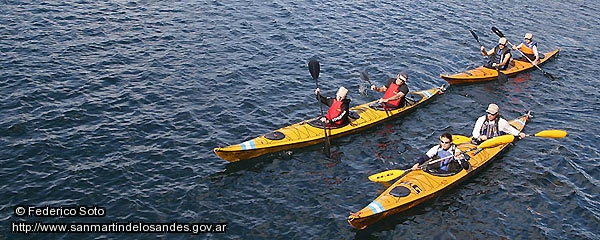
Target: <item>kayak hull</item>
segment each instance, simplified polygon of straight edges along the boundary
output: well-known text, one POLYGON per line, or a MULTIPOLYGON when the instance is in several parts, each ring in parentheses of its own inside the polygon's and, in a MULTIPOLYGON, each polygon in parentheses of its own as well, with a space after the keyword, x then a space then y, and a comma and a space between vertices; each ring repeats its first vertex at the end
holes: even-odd
MULTIPOLYGON (((498 71, 494 69, 487 68, 480 65, 479 67, 465 71, 460 73, 452 74, 440 74, 440 77, 447 81, 451 85, 467 84, 474 83, 478 83, 490 81, 494 80, 498 78, 498 71)), ((514 59, 510 67, 506 70, 499 70, 510 78, 520 73, 530 70, 535 69, 535 66, 525 59, 522 60, 514 59)), ((538 65, 542 65, 549 60, 557 56, 560 50, 559 48, 555 50, 544 54, 544 58, 540 59, 540 63, 538 65)))
MULTIPOLYGON (((324 141, 325 134, 323 128, 314 126, 309 124, 319 118, 313 118, 274 131, 249 140, 242 143, 213 149, 214 153, 226 161, 234 162, 257 157, 265 154, 314 145, 324 141)), ((330 139, 336 138, 362 130, 389 119, 396 116, 400 116, 411 112, 431 100, 437 95, 442 94, 446 88, 444 85, 423 91, 411 92, 407 95, 407 99, 410 104, 402 108, 391 110, 376 110, 369 105, 377 103, 375 101, 356 106, 350 109, 351 113, 350 124, 339 128, 327 129, 327 134, 330 139)))
MULTIPOLYGON (((447 191, 476 173, 491 162, 497 156, 507 148, 511 143, 503 144, 493 147, 483 149, 473 156, 473 151, 477 147, 469 142, 458 145, 457 147, 471 156, 469 162, 471 166, 468 170, 462 170, 455 174, 447 176, 436 175, 420 170, 408 171, 389 187, 373 201, 368 205, 356 213, 350 215, 347 220, 350 225, 357 229, 362 229, 383 219, 392 215, 405 211, 447 191)), ((515 128, 522 130, 528 120, 529 115, 527 114, 508 122, 515 128)))

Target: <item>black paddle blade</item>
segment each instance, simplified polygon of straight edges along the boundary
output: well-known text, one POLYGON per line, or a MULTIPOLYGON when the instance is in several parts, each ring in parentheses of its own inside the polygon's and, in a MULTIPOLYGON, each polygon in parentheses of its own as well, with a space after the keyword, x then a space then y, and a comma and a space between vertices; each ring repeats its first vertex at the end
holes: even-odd
POLYGON ((331 157, 330 147, 330 143, 329 138, 326 133, 325 138, 324 151, 325 155, 329 158, 331 157))
POLYGON ((473 37, 479 42, 479 39, 475 32, 473 30, 469 30, 473 37))
POLYGON ((543 72, 545 76, 546 76, 552 80, 554 81, 555 79, 550 73, 543 71, 545 72, 543 72))
POLYGON ((309 70, 312 77, 315 81, 318 79, 320 72, 320 64, 315 58, 308 63, 309 70))
POLYGON ((370 80, 367 72, 365 71, 367 70, 363 70, 360 74, 360 76, 361 80, 370 82, 370 80))
POLYGON ((506 75, 499 70, 498 71, 498 79, 501 81, 507 81, 508 79, 507 75, 506 75))
POLYGON ((494 26, 491 28, 494 33, 500 37, 504 37, 503 33, 497 28, 494 26))

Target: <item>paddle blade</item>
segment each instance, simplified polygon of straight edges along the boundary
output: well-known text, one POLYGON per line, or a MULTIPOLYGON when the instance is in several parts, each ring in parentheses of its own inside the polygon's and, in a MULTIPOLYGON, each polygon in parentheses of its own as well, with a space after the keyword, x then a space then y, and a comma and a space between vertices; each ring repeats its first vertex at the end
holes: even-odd
POLYGON ((563 130, 544 130, 535 134, 534 136, 538 137, 551 138, 563 138, 567 136, 567 132, 563 130))
POLYGON ((498 71, 498 77, 499 81, 504 82, 502 81, 506 81, 508 80, 508 76, 503 73, 499 70, 498 71))
POLYGON ((395 179, 399 177, 406 172, 403 170, 399 170, 395 169, 397 170, 389 170, 375 174, 372 175, 368 177, 370 181, 375 182, 387 182, 395 179))
POLYGON ((370 82, 370 80, 367 72, 365 71, 367 70, 363 70, 360 74, 360 76, 361 80, 370 82))
POLYGON ((494 26, 491 28, 494 33, 500 37, 504 37, 504 35, 499 29, 494 26))
POLYGON ((312 77, 315 81, 318 79, 320 72, 320 64, 316 59, 312 59, 314 60, 309 61, 308 65, 310 73, 312 77))
POLYGON ((469 30, 472 36, 478 41, 479 41, 479 39, 475 32, 473 30, 469 30))
POLYGON ((513 142, 515 137, 512 135, 511 135, 507 134, 509 135, 504 135, 495 137, 491 139, 489 139, 481 143, 478 147, 479 148, 485 148, 494 147, 500 145, 509 143, 513 142))
POLYGON ((549 78, 554 81, 555 79, 550 73, 543 71, 543 74, 549 78))
POLYGON ((325 155, 329 158, 331 158, 330 145, 329 136, 328 138, 326 131, 325 133, 325 138, 324 151, 325 155))
POLYGON ((472 139, 469 137, 464 136, 460 135, 452 135, 452 141, 453 143, 459 145, 457 144, 467 143, 471 141, 472 139))

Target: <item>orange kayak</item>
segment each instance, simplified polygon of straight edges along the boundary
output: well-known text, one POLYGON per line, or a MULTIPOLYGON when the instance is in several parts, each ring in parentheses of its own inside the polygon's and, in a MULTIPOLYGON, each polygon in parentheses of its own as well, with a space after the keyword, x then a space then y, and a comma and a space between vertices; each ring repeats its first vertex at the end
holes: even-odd
MULTIPOLYGON (((497 79, 498 77, 498 71, 494 69, 487 68, 483 66, 479 66, 479 67, 465 71, 460 73, 450 74, 440 74, 440 77, 447 81, 451 85, 486 82, 497 79)), ((499 71, 510 77, 514 76, 522 72, 536 68, 535 66, 525 59, 522 60, 518 59, 514 59, 510 67, 506 70, 501 70, 499 71)), ((543 64, 552 58, 558 56, 560 49, 555 50, 544 54, 544 58, 540 59, 538 66, 543 64)))

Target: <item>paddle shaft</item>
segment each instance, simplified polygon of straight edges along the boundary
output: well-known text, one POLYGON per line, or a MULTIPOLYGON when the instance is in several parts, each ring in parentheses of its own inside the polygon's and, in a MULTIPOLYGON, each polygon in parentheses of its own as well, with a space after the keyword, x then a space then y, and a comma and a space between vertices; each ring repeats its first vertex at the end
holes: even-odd
MULTIPOLYGON (((400 178, 404 176, 409 172, 413 170, 412 169, 404 170, 399 170, 395 169, 397 170, 389 170, 382 172, 374 174, 368 177, 370 181, 377 182, 385 182, 390 181, 397 178, 400 178), (401 173, 397 175, 393 173, 401 173)), ((424 167, 441 161, 447 159, 451 157, 453 157, 453 155, 427 162, 420 166, 418 169, 423 170, 424 167)), ((465 160, 468 162, 469 157, 466 155, 465 159, 461 160, 457 159, 460 163, 463 168, 463 169, 468 170, 468 168, 463 165, 462 161, 465 160)), ((466 154, 466 152, 472 151, 478 148, 474 148, 466 151, 461 154, 466 154)))

